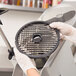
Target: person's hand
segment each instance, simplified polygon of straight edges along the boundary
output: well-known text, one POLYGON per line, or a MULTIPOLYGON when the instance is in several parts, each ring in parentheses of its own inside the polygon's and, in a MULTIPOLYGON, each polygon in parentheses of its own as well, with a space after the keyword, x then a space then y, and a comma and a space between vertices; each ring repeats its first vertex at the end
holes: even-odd
POLYGON ((34 64, 30 58, 24 54, 20 53, 15 47, 14 49, 15 57, 17 61, 17 62, 26 75, 27 75, 27 70, 32 69, 33 69, 37 70, 34 64))
POLYGON ((60 32, 64 37, 65 40, 69 40, 74 43, 76 44, 76 28, 75 28, 68 24, 60 22, 54 22, 49 25, 51 28, 58 28, 56 29, 60 30, 60 32))

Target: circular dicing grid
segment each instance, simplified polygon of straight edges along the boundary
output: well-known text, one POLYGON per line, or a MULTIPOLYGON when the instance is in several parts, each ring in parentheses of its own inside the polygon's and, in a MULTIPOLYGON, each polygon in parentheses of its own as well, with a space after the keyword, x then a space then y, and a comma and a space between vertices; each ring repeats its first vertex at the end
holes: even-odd
POLYGON ((17 39, 18 37, 17 44, 17 45, 19 49, 21 52, 31 56, 36 56, 41 55, 42 57, 42 55, 47 53, 51 51, 53 52, 54 47, 58 44, 58 37, 55 30, 50 28, 49 26, 45 26, 44 24, 30 24, 32 25, 28 26, 19 32, 18 36, 17 39), (40 34, 42 39, 41 42, 37 43, 34 43, 33 40, 33 35, 35 34, 40 34))

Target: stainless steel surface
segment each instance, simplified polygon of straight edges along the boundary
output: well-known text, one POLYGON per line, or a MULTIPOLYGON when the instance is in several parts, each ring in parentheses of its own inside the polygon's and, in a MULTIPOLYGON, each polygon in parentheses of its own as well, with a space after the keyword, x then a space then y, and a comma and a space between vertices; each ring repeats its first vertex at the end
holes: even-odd
POLYGON ((2 71, 7 72, 12 72, 14 67, 13 66, 11 62, 9 61, 8 56, 8 48, 4 46, 0 46, 0 72, 4 72, 2 71))
POLYGON ((76 71, 75 73, 76 67, 76 63, 75 65, 74 57, 72 53, 72 48, 71 50, 72 43, 68 41, 63 42, 63 40, 60 44, 60 45, 57 49, 50 57, 46 63, 43 69, 42 68, 42 73, 41 71, 42 75, 40 76, 47 76, 45 75, 52 76, 57 76, 55 75, 60 76, 60 75, 63 76, 73 76, 71 75, 76 76, 76 71))
POLYGON ((61 40, 59 45, 55 52, 51 55, 50 56, 46 63, 42 69, 41 72, 41 76, 46 76, 46 75, 50 76, 48 72, 48 68, 49 70, 54 61, 61 49, 65 42, 66 41, 63 41, 61 40))
POLYGON ((13 69, 13 73, 12 76, 23 76, 24 74, 22 70, 18 64, 16 64, 16 66, 14 70, 13 69))
MULTIPOLYGON (((72 44, 71 42, 67 41, 65 41, 63 45, 63 43, 61 44, 60 44, 59 48, 61 49, 57 49, 50 57, 43 68, 41 72, 42 75, 40 76, 48 76, 46 75, 51 76, 76 76, 76 71, 75 73, 76 69, 76 65, 74 61, 74 56, 73 56, 71 48, 72 44)), ((67 3, 63 3, 65 4, 62 4, 57 7, 52 8, 47 10, 43 13, 39 19, 40 20, 44 20, 44 21, 48 19, 52 18, 56 16, 56 14, 61 14, 67 11, 74 10, 76 11, 76 8, 73 7, 73 4, 69 3, 71 4, 67 3), (52 12, 54 13, 51 13, 52 12)), ((73 26, 74 24, 75 26, 76 18, 76 14, 75 17, 70 20, 65 23, 67 23, 73 26)))
POLYGON ((5 35, 0 26, 0 34, 2 37, 8 49, 11 51, 12 48, 5 35))

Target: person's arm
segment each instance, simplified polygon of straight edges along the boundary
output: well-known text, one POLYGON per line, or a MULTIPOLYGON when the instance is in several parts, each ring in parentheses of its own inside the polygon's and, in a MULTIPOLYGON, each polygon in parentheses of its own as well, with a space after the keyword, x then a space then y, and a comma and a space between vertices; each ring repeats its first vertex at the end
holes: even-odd
POLYGON ((33 68, 29 69, 27 71, 27 76, 40 76, 39 72, 35 69, 33 68))
POLYGON ((23 71, 27 76, 40 76, 40 75, 37 69, 32 61, 29 57, 24 54, 20 53, 16 48, 14 49, 15 57, 19 65, 23 71))
POLYGON ((49 25, 51 28, 55 28, 59 29, 61 34, 63 35, 65 40, 68 40, 76 44, 76 28, 75 28, 68 24, 60 22, 54 22, 49 25))

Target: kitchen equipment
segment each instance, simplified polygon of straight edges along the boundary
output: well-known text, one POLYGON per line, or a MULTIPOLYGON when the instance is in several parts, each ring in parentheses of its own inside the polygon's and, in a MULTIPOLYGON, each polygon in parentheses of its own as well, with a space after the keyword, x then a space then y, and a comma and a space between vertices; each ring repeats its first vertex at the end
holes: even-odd
MULTIPOLYGON (((43 74, 40 76, 73 76, 71 75, 76 76, 76 67, 73 56, 71 50, 70 46, 71 48, 70 42, 67 41, 63 42, 65 41, 60 41, 60 44, 59 45, 53 53, 49 56, 48 61, 47 58, 44 60, 43 59, 41 60, 39 58, 39 61, 37 60, 35 60, 36 62, 37 64, 37 62, 42 61, 40 62, 43 62, 44 63, 45 61, 45 64, 41 70, 41 74, 43 74), (72 69, 69 69, 70 68, 72 69)), ((61 4, 55 7, 50 8, 45 11, 38 20, 41 21, 46 21, 50 19, 53 19, 54 18, 58 21, 56 18, 63 19, 60 21, 64 21, 64 22, 69 24, 73 26, 74 25, 76 24, 75 21, 76 23, 76 13, 72 18, 71 15, 69 20, 68 17, 65 17, 66 20, 65 20, 62 18, 63 14, 68 13, 66 12, 74 11, 75 13, 76 9, 70 5, 67 4, 69 3, 64 3, 66 4, 61 4)), ((14 72, 13 71, 13 76, 23 76, 20 72, 22 71, 19 66, 16 66, 14 72)), ((1 18, 2 23, 8 25, 8 24, 7 22, 8 21, 10 17, 8 15, 8 17, 7 21, 6 21, 5 16, 8 12, 6 14, 1 16, 2 20, 1 18)), ((10 20, 12 25, 9 26, 11 27, 13 25, 15 26, 16 29, 17 24, 13 24, 14 23, 14 22, 10 20)), ((6 34, 6 30, 8 29, 4 30, 3 30, 6 34)), ((41 68, 42 67, 38 66, 39 64, 36 65, 41 68)), ((13 30, 14 30, 14 28, 10 29, 13 30)), ((16 20, 20 23, 17 19, 16 20)), ((72 14, 73 13, 69 14, 72 15, 72 14)), ((8 36, 9 40, 10 40, 10 39, 8 36)), ((9 31, 10 33, 10 30, 9 31)))
POLYGON ((16 44, 17 48, 20 52, 25 54, 29 56, 31 58, 43 58, 48 56, 53 53, 59 44, 60 37, 59 32, 57 29, 53 29, 48 26, 49 24, 47 22, 41 21, 34 21, 36 22, 31 22, 27 24, 24 24, 26 25, 22 27, 18 32, 15 39, 16 44))
POLYGON ((69 20, 73 17, 75 16, 75 11, 72 10, 72 11, 67 12, 62 15, 62 16, 58 18, 59 17, 55 17, 49 20, 45 21, 34 21, 26 24, 21 28, 20 29, 17 33, 15 40, 16 46, 18 50, 22 53, 26 54, 27 55, 31 58, 34 58, 37 64, 39 62, 36 60, 39 60, 40 63, 42 60, 43 64, 42 62, 43 65, 39 67, 38 66, 38 65, 35 66, 39 69, 41 69, 47 60, 50 55, 55 51, 59 44, 60 39, 59 32, 57 29, 50 28, 48 25, 53 22, 59 22, 57 21, 64 22, 65 22, 69 20))
MULTIPOLYGON (((9 55, 8 58, 11 59, 14 54, 13 49, 5 35, 2 29, 1 28, 0 26, 0 34, 5 43, 8 48, 9 55)), ((0 15, 1 15, 7 12, 9 10, 5 8, 0 8, 0 15)), ((0 22, 1 26, 3 24, 1 20, 0 22)))

